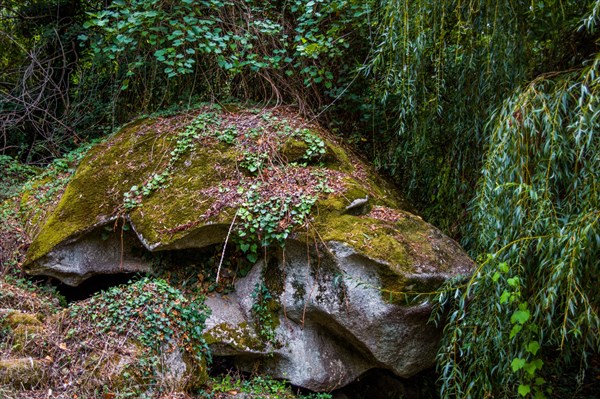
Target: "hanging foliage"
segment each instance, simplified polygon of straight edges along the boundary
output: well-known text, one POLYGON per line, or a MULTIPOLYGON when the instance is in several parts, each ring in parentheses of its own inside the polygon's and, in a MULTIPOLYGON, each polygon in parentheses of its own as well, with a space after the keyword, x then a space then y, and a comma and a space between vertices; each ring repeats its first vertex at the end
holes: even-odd
POLYGON ((542 75, 509 98, 493 116, 488 126, 489 138, 483 171, 472 206, 472 218, 468 234, 477 253, 491 253, 468 282, 462 285, 449 285, 450 291, 438 298, 441 306, 452 303, 439 360, 443 397, 479 398, 484 397, 544 397, 552 387, 542 378, 547 374, 548 349, 559 353, 552 357, 561 367, 575 359, 582 361, 580 373, 585 374, 587 353, 600 351, 600 279, 598 267, 600 250, 600 55, 582 70, 542 75))
POLYGON ((582 2, 573 0, 565 1, 552 0, 536 1, 449 0, 435 1, 382 0, 377 25, 378 41, 365 71, 375 80, 375 97, 382 98, 381 138, 374 143, 378 164, 391 173, 427 219, 455 237, 460 237, 459 221, 463 219, 468 201, 472 198, 480 166, 485 137, 484 126, 490 115, 515 88, 544 71, 566 69, 589 56, 590 50, 580 43, 584 34, 572 34, 582 16, 582 2))

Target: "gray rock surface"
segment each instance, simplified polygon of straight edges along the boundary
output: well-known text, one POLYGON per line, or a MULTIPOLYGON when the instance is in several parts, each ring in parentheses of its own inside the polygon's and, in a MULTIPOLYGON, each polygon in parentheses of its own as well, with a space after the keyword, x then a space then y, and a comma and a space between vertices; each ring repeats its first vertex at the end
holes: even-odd
POLYGON ((145 250, 134 234, 130 231, 124 232, 122 237, 118 234, 105 232, 105 228, 98 228, 76 240, 69 240, 60 244, 36 263, 31 266, 28 272, 32 274, 42 274, 54 277, 69 285, 76 286, 91 276, 101 274, 112 274, 136 272, 150 272, 152 267, 149 259, 143 256, 145 250))
MULTIPOLYGON (((390 302, 380 290, 381 283, 375 271, 382 265, 359 255, 345 244, 330 242, 328 255, 321 254, 320 263, 312 263, 317 255, 313 252, 307 256, 306 246, 291 241, 286 247, 284 264, 284 252, 280 252, 273 262, 259 262, 248 276, 237 282, 235 294, 224 297, 216 295, 207 300, 213 314, 207 322, 206 335, 220 338, 210 346, 215 356, 234 356, 237 366, 248 371, 258 371, 289 380, 292 384, 318 391, 328 391, 344 386, 371 368, 385 368, 402 377, 409 377, 433 365, 439 339, 440 331, 427 322, 431 309, 427 303, 406 306, 390 302), (261 340, 257 331, 262 322, 253 310, 258 300, 252 296, 256 286, 262 284, 269 286, 281 306, 271 316, 277 318, 275 325, 275 340, 264 345, 251 345, 261 340)), ((431 279, 430 275, 412 277, 431 279)))

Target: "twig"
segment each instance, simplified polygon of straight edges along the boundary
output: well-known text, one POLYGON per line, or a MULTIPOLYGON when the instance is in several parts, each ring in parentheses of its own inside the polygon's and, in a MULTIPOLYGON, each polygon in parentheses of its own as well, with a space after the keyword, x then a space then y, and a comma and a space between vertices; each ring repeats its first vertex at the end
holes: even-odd
POLYGON ((225 240, 223 249, 218 267, 216 278, 216 284, 220 283, 219 282, 219 279, 221 267, 224 259, 226 248, 231 232, 235 223, 235 221, 239 211, 239 208, 234 215, 233 219, 230 226, 225 240))

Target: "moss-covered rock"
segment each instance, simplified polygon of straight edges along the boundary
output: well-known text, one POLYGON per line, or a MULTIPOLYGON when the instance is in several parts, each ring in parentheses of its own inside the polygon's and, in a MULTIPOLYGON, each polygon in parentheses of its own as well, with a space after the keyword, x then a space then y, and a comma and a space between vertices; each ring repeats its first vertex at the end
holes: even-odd
POLYGON ((33 388, 40 384, 44 375, 44 365, 42 361, 31 358, 13 358, 11 359, 0 359, 0 385, 11 386, 17 388, 24 388, 28 389, 33 388))
POLYGON ((223 322, 206 329, 204 333, 204 338, 207 344, 213 347, 220 346, 219 353, 222 355, 227 352, 233 353, 237 354, 241 352, 252 353, 262 353, 265 349, 265 343, 259 337, 253 328, 245 321, 235 324, 223 322))
POLYGON ((305 156, 308 146, 304 141, 291 137, 282 145, 281 153, 285 158, 289 162, 295 162, 301 160, 305 156))
POLYGON ((42 315, 38 314, 24 313, 15 310, 8 313, 5 318, 5 322, 13 329, 20 325, 35 326, 41 326, 41 322, 43 319, 42 315))
MULTIPOLYGON (((261 370, 312 390, 330 390, 344 385, 371 368, 384 368, 406 378, 434 364, 440 330, 427 324, 431 309, 426 302, 412 303, 408 301, 414 294, 433 291, 447 279, 470 272, 473 264, 458 245, 410 211, 397 190, 319 126, 310 123, 285 107, 267 110, 206 107, 190 113, 164 118, 149 118, 135 121, 89 151, 70 181, 56 207, 37 220, 44 222, 28 250, 25 268, 29 273, 54 276, 74 286, 94 274, 152 270, 156 252, 198 249, 233 241, 254 265, 245 278, 239 278, 230 296, 210 295, 205 302, 213 310, 203 335, 215 356, 235 356, 238 366, 249 371, 261 370)), ((220 269, 221 261, 208 264, 220 269)))
MULTIPOLYGON (((424 268, 446 273, 462 263, 461 273, 467 271, 469 262, 453 243, 440 237, 434 228, 403 209, 401 197, 397 191, 373 172, 357 157, 346 150, 318 126, 312 126, 287 109, 222 111, 212 108, 204 108, 193 113, 164 118, 146 118, 130 123, 110 138, 90 150, 66 188, 58 204, 46 218, 40 218, 44 223, 28 250, 25 269, 32 274, 48 274, 74 285, 95 273, 109 273, 150 269, 140 257, 145 250, 154 251, 170 249, 199 248, 224 241, 234 217, 239 216, 239 208, 252 199, 252 190, 256 191, 256 203, 277 197, 299 208, 311 204, 306 198, 318 198, 308 218, 321 240, 347 243, 365 256, 385 264, 398 278, 386 276, 386 288, 399 291, 410 277, 405 276, 424 268), (379 212, 351 214, 346 208, 359 198, 368 198, 366 210, 375 209, 379 212), (100 248, 95 251, 89 241, 90 233, 103 240, 94 239, 100 248), (123 222, 132 227, 136 238, 122 231, 123 222), (107 245, 116 247, 108 257, 98 254, 107 253, 107 245), (303 160, 305 167, 288 163, 303 160), (145 248, 135 249, 137 238, 145 248)), ((305 229, 293 229, 294 223, 302 225, 304 215, 295 221, 282 211, 278 221, 251 236, 263 239, 270 233, 272 242, 288 237, 310 241, 305 229)), ((263 212, 256 204, 253 212, 263 212)))
POLYGON ((37 339, 45 332, 41 320, 41 315, 22 313, 18 311, 11 311, 6 316, 1 324, 2 325, 10 329, 12 340, 12 348, 15 352, 26 353, 28 346, 28 344, 37 339))

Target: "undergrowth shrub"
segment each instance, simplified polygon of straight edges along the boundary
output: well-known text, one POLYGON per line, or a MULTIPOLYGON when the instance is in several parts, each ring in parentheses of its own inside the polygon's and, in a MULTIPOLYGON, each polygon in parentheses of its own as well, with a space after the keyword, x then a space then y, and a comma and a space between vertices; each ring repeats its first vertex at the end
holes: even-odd
MULTIPOLYGON (((223 98, 232 95, 237 98, 297 102, 301 107, 319 105, 325 93, 334 91, 348 79, 347 75, 359 60, 356 54, 368 50, 363 36, 356 34, 369 28, 366 17, 371 9, 371 2, 358 2, 345 0, 291 1, 280 3, 267 1, 207 0, 200 1, 120 0, 111 2, 108 7, 90 12, 85 31, 78 38, 90 47, 89 56, 94 63, 116 65, 115 75, 121 91, 130 91, 123 95, 137 102, 140 97, 146 102, 152 102, 150 95, 168 82, 174 87, 179 87, 190 95, 194 91, 223 98)), ((169 96, 178 94, 174 89, 169 96)))
POLYGON ((15 159, 7 155, 0 155, 0 169, 2 172, 0 175, 0 201, 11 197, 17 193, 20 187, 24 182, 37 174, 38 170, 34 167, 19 162, 15 159))
POLYGON ((142 351, 136 364, 126 373, 141 380, 146 388, 164 389, 164 371, 161 356, 174 350, 179 350, 192 359, 198 373, 206 372, 206 365, 211 359, 209 349, 202 336, 202 332, 209 310, 204 304, 204 297, 186 298, 181 291, 161 279, 152 279, 146 277, 127 285, 117 286, 97 294, 87 301, 69 306, 69 312, 71 319, 66 336, 67 339, 80 336, 81 332, 78 326, 92 325, 96 337, 128 337, 141 345, 142 351))

